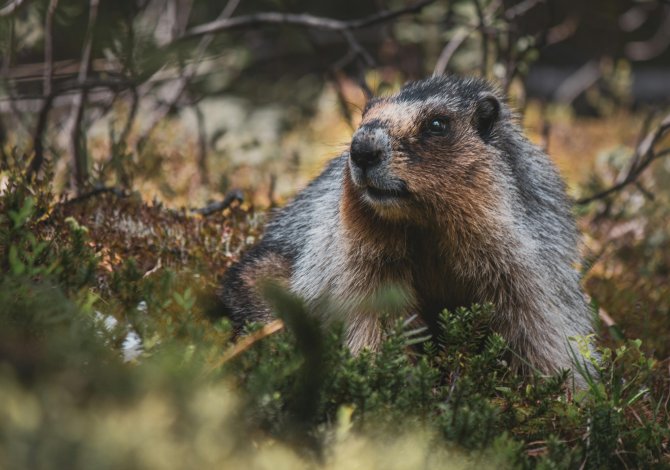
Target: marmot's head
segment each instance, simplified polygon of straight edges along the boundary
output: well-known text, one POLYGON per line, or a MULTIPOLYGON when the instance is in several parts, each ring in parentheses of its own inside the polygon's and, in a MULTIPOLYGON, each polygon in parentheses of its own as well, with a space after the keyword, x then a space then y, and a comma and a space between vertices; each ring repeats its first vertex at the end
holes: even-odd
POLYGON ((484 80, 447 77, 435 77, 406 85, 397 95, 372 99, 365 108, 360 126, 352 137, 345 186, 366 206, 370 208, 380 217, 391 220, 433 220, 441 213, 459 214, 477 212, 477 208, 490 208, 495 205, 505 180, 498 173, 508 173, 496 143, 510 114, 495 92, 484 80))

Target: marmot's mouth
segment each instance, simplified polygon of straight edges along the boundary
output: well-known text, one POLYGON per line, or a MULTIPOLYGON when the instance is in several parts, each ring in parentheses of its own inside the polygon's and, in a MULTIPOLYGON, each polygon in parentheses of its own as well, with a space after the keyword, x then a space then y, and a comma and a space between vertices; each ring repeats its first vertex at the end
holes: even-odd
POLYGON ((367 185, 365 189, 366 193, 373 199, 382 201, 394 199, 405 198, 409 196, 409 192, 405 189, 384 189, 371 186, 367 185))

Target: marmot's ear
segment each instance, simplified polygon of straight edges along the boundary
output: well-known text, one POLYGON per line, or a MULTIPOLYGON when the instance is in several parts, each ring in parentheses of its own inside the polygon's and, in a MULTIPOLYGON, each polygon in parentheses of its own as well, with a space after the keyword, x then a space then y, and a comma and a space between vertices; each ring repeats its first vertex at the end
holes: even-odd
POLYGON ((473 125, 483 140, 486 141, 490 138, 495 124, 498 120, 500 115, 500 102, 496 97, 490 94, 486 94, 479 98, 473 118, 473 125))

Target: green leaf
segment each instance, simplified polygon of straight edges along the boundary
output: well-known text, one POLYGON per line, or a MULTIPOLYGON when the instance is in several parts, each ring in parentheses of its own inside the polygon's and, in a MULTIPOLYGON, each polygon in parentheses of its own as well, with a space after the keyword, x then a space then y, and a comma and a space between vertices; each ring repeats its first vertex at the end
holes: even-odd
POLYGON ((9 260, 11 272, 15 275, 19 275, 23 274, 26 270, 26 266, 20 259, 16 245, 11 245, 9 252, 9 260))

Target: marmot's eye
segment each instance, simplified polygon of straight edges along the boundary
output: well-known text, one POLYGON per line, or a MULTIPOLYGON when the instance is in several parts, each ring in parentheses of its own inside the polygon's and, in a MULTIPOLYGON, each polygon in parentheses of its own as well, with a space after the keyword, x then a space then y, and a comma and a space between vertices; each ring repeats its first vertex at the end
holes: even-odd
POLYGON ((433 135, 443 136, 447 133, 448 129, 448 124, 446 118, 432 118, 426 122, 426 128, 428 132, 433 135))

